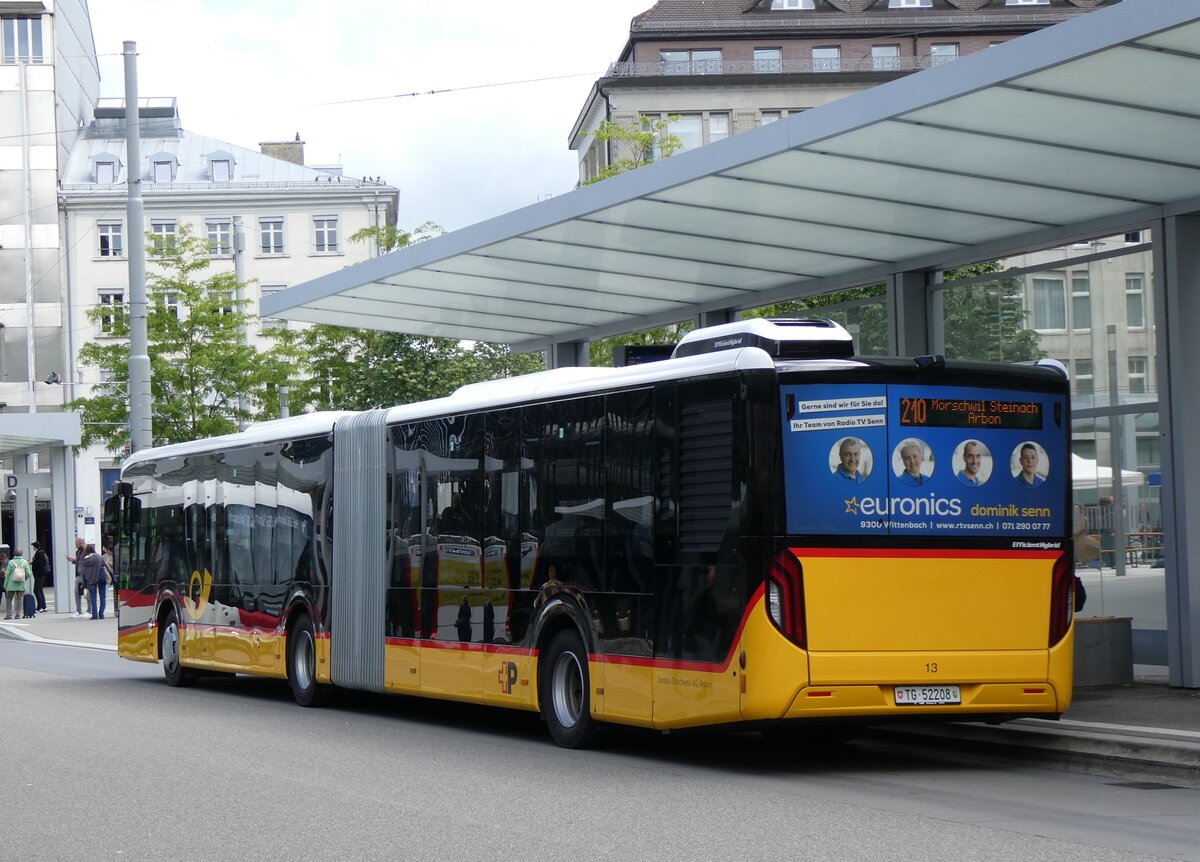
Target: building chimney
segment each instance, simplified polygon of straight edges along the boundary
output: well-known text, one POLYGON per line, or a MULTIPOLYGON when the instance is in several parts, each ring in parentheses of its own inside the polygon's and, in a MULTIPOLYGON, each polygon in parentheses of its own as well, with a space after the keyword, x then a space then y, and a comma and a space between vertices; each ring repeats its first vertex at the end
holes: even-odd
POLYGON ((260 150, 263 155, 304 166, 304 142, 297 131, 294 141, 266 142, 260 142, 260 150))

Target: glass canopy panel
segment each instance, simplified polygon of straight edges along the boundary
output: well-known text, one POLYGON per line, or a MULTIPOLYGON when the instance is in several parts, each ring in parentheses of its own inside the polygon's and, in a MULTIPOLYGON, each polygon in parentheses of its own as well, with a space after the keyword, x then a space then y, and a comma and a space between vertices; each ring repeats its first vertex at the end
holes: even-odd
POLYGON ((1200 119, 1154 113, 1008 88, 997 87, 912 112, 905 119, 1004 137, 1058 144, 1062 146, 1200 166, 1200 154, 1190 144, 1200 136, 1200 119))
POLYGON ((1200 188, 1200 178, 1193 169, 1152 163, 1097 152, 1065 151, 1057 146, 1022 143, 1020 147, 1005 139, 891 121, 880 128, 855 131, 822 143, 823 150, 868 158, 879 157, 881 139, 886 141, 887 152, 903 163, 1002 178, 1010 177, 1028 185, 1039 185, 1086 195, 1096 195, 1090 209, 1096 217, 1128 210, 1131 202, 1148 199, 1158 201, 1176 197, 1181 189, 1200 188))
POLYGON ((793 151, 774 158, 735 169, 726 174, 742 177, 768 179, 773 175, 804 178, 798 181, 811 188, 867 194, 903 199, 911 203, 956 209, 1018 220, 1026 223, 1029 229, 1044 225, 1055 225, 1092 203, 1090 197, 1016 183, 973 177, 931 168, 907 167, 896 162, 793 151))
MULTIPOLYGON (((389 280, 391 284, 381 285, 381 291, 390 287, 461 293, 475 297, 492 297, 502 300, 521 302, 526 309, 530 306, 557 308, 580 308, 598 311, 624 313, 630 311, 628 298, 616 293, 590 288, 480 277, 439 271, 415 270, 389 280)), ((648 309, 647 313, 655 313, 683 303, 672 300, 638 296, 638 310, 648 309)))
POLYGON ((686 224, 690 232, 737 241, 768 243, 797 249, 813 256, 815 262, 805 269, 825 276, 903 258, 913 253, 930 254, 950 251, 958 247, 953 243, 914 240, 910 238, 870 232, 853 227, 831 226, 820 221, 820 214, 808 214, 804 218, 780 217, 734 212, 727 209, 677 205, 655 200, 638 200, 606 212, 602 216, 617 215, 632 224, 658 225, 665 224, 686 224))
MULTIPOLYGON (((528 314, 529 301, 525 299, 492 297, 459 289, 433 289, 390 284, 385 286, 372 286, 354 291, 347 295, 349 299, 364 302, 369 308, 374 303, 414 305, 421 307, 443 307, 450 310, 473 311, 490 316, 519 316, 528 314)), ((590 308, 563 303, 543 302, 538 304, 538 318, 559 322, 574 322, 596 325, 609 322, 612 317, 612 310, 590 308)), ((417 311, 418 318, 425 316, 417 311)))
POLYGON ((1193 56, 1197 54, 1196 48, 1200 43, 1200 23, 1191 23, 1172 28, 1164 32, 1148 36, 1138 40, 1137 44, 1174 51, 1193 56))
POLYGON ((445 303, 429 304, 413 302, 371 299, 359 296, 344 295, 326 303, 325 307, 334 311, 352 311, 371 317, 405 317, 415 320, 452 322, 462 326, 474 322, 490 328, 521 332, 527 335, 549 334, 572 325, 570 320, 554 320, 542 315, 502 314, 494 312, 482 315, 479 309, 452 307, 445 303))
POLYGON ((797 189, 727 177, 712 177, 653 195, 656 199, 787 217, 818 219, 834 226, 853 227, 903 236, 909 239, 964 244, 980 242, 1010 234, 1024 223, 923 207, 903 202, 797 189))
POLYGON ((662 279, 639 273, 619 273, 507 260, 479 255, 468 255, 452 259, 452 267, 439 266, 439 269, 483 276, 528 280, 543 284, 559 283, 613 293, 627 298, 634 308, 641 298, 662 299, 675 299, 681 302, 703 302, 730 295, 729 289, 677 279, 662 279))
POLYGON ((460 315, 453 319, 418 319, 390 314, 377 315, 367 320, 358 310, 346 310, 346 306, 328 307, 322 303, 309 303, 292 315, 292 319, 305 320, 333 325, 359 327, 369 323, 372 329, 413 334, 508 343, 524 341, 539 337, 522 330, 497 328, 489 321, 476 317, 464 322, 460 315))
POLYGON ((600 253, 593 249, 582 248, 521 238, 516 238, 492 247, 492 251, 510 259, 582 268, 592 267, 627 273, 678 279, 716 288, 722 296, 728 290, 742 292, 774 286, 784 280, 780 275, 699 261, 660 257, 655 255, 612 250, 606 250, 600 253))
POLYGON ((641 252, 650 252, 665 256, 722 263, 796 277, 813 275, 804 268, 811 257, 801 252, 763 244, 681 233, 672 222, 671 229, 634 227, 593 222, 574 221, 563 223, 531 235, 535 239, 563 242, 603 249, 621 248, 641 252))
MULTIPOLYGON (((1194 79, 1200 66, 1200 58, 1180 56, 1134 47, 1121 46, 1014 80, 1011 85, 1106 101, 1111 101, 1181 113, 1200 114, 1200 89, 1179 86, 1179 82, 1194 79)), ((1200 40, 1187 49, 1194 54, 1200 40)))

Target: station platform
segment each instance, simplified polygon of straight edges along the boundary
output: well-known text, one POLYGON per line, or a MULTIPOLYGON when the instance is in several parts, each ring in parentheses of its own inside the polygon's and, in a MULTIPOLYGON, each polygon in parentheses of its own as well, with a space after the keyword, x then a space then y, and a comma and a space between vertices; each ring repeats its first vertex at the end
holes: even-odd
MULTIPOLYGON (((1084 771, 1098 771, 1190 786, 1200 786, 1200 690, 1169 687, 1165 667, 1136 665, 1132 684, 1076 688, 1072 704, 1060 720, 1026 718, 995 725, 982 723, 911 720, 874 726, 869 733, 901 741, 907 737, 936 737, 946 744, 1041 764, 1049 762, 1084 771)), ((0 636, 34 642, 116 651, 116 620, 110 613, 101 621, 51 611, 30 620, 0 621, 0 636)))

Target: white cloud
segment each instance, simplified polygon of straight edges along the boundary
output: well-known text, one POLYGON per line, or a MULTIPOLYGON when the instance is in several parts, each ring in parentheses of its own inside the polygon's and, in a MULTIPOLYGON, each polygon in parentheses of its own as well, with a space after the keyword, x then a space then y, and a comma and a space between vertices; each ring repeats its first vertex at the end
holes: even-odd
POLYGON ((654 0, 458 0, 453 4, 348 0, 335 4, 310 0, 173 0, 167 15, 160 0, 89 0, 104 96, 123 96, 122 41, 137 41, 139 95, 177 97, 183 124, 188 130, 254 149, 260 141, 304 138, 308 164, 342 163, 347 174, 379 176, 401 189, 400 225, 410 227, 430 219, 454 230, 570 190, 577 179, 576 154, 567 149, 567 136, 592 84, 626 44, 630 18, 649 7, 654 0), (562 79, 428 95, 429 91, 571 75, 562 79), (354 102, 350 100, 415 92, 425 95, 354 102))

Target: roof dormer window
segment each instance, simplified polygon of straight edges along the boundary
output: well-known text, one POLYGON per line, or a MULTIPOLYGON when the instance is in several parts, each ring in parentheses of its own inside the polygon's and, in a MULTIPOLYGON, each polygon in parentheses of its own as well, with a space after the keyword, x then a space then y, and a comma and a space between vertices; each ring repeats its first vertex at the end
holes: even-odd
POLYGON ((153 164, 153 181, 156 183, 169 183, 173 181, 172 170, 172 163, 168 161, 155 161, 153 164))
POLYGON ((95 180, 97 184, 106 185, 112 185, 116 180, 116 164, 112 161, 100 161, 96 162, 95 180))
POLYGON ((932 0, 889 0, 889 8, 930 8, 932 4, 932 0))
POLYGON ((233 180, 236 161, 232 153, 225 151, 215 151, 207 154, 206 158, 208 162, 208 177, 213 182, 227 183, 233 180))
POLYGON ((178 160, 172 152, 160 151, 149 156, 149 160, 151 171, 150 177, 152 182, 156 184, 171 184, 178 174, 178 160))
POLYGON ((773 10, 812 10, 816 7, 814 0, 771 0, 770 8, 773 10))

